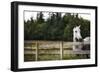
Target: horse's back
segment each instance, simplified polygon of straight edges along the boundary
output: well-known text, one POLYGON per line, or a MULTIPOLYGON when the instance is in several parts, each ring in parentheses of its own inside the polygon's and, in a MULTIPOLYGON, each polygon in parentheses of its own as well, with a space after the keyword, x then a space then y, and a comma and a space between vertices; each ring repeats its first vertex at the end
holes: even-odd
POLYGON ((85 39, 84 37, 84 42, 90 42, 90 37, 86 37, 85 39))
MULTIPOLYGON (((82 49, 83 50, 90 50, 90 44, 84 44, 84 45, 82 49)), ((86 42, 90 42, 90 37, 86 37, 85 39, 84 37, 84 43, 86 42)))

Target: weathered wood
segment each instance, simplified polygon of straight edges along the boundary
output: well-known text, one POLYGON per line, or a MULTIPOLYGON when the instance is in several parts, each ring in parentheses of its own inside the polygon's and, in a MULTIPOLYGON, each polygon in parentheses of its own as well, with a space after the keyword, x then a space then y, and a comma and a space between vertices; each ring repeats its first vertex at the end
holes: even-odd
MULTIPOLYGON (((90 50, 83 50, 85 51, 81 50, 83 51, 79 51, 67 50, 63 50, 63 55, 66 54, 90 54, 90 50)), ((51 52, 41 51, 39 51, 38 54, 59 54, 60 53, 59 49, 58 51, 55 50, 51 52)), ((35 51, 25 51, 24 55, 25 54, 36 54, 35 51)))
POLYGON ((38 42, 36 42, 36 62, 38 59, 38 52, 39 46, 38 42))
POLYGON ((90 54, 90 50, 82 50, 78 51, 68 50, 64 48, 74 48, 72 46, 83 44, 83 45, 90 44, 90 42, 70 42, 56 41, 57 42, 53 41, 26 41, 23 43, 28 44, 32 44, 32 46, 27 46, 27 44, 24 48, 24 54, 34 54, 37 56, 35 58, 37 62, 39 54, 60 54, 60 59, 63 59, 63 55, 64 55, 67 54, 65 55, 70 54, 90 54), (49 52, 47 51, 50 50, 49 52), (53 49, 55 50, 52 50, 53 49))
POLYGON ((61 40, 60 45, 60 58, 62 61, 63 57, 63 42, 61 40))
MULTIPOLYGON (((40 44, 50 44, 48 45, 53 44, 60 44, 58 43, 62 41, 38 41, 40 44)), ((90 42, 69 42, 63 41, 63 43, 70 45, 68 44, 73 45, 75 45, 76 43, 76 45, 80 43, 86 44, 90 44, 90 42)), ((33 43, 36 43, 37 41, 24 41, 24 43, 31 43, 29 44, 33 43)))
MULTIPOLYGON (((39 40, 38 44, 39 42, 39 49, 45 49, 50 48, 48 49, 53 48, 59 48, 59 43, 57 42, 51 42, 53 43, 49 42, 43 43, 45 42, 41 43, 39 40)), ((63 48, 72 48, 72 46, 83 44, 83 45, 90 44, 90 42, 63 42, 63 48)), ((23 48, 27 49, 31 49, 28 45, 26 48, 26 46, 23 48)), ((34 49, 36 49, 36 46, 33 46, 35 47, 31 47, 34 49)), ((34 42, 29 42, 32 43, 34 42)), ((27 43, 29 43, 28 41, 27 43)), ((35 41, 34 43, 36 43, 35 41)), ((60 40, 60 42, 61 42, 61 41, 60 40)))

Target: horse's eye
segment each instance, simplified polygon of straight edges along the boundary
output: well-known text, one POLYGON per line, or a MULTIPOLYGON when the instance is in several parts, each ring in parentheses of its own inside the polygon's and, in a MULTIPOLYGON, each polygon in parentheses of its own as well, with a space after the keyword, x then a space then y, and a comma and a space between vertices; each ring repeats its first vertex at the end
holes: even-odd
POLYGON ((75 31, 76 33, 78 32, 76 31, 75 31))

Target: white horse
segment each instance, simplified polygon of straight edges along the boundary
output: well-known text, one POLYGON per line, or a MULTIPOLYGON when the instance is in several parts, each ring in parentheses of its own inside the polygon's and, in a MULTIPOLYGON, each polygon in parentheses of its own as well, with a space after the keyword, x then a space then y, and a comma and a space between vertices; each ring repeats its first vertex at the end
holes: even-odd
POLYGON ((89 42, 90 42, 90 37, 87 37, 83 39, 81 35, 80 25, 73 28, 73 42, 76 43, 74 42, 79 42, 79 44, 77 45, 73 45, 73 49, 74 51, 78 51, 82 50, 84 44, 82 43, 89 42))

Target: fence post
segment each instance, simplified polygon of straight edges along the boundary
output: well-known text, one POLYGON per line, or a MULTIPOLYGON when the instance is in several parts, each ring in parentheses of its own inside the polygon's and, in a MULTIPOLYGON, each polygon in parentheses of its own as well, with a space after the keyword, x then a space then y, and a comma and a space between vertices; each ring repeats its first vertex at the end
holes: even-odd
POLYGON ((38 61, 38 54, 39 44, 37 40, 36 43, 36 59, 34 60, 38 61))
POLYGON ((60 44, 60 58, 62 61, 63 57, 63 41, 61 41, 60 44))

